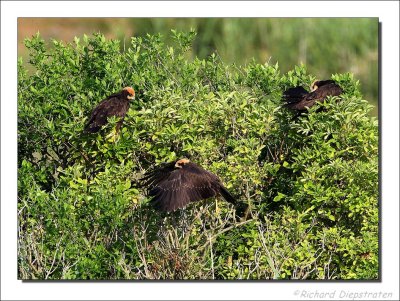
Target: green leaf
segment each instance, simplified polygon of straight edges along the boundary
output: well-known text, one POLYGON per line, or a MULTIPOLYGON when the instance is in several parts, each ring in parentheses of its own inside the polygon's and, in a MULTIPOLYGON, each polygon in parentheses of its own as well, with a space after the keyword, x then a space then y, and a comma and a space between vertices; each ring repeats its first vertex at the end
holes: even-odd
POLYGON ((276 202, 278 202, 281 201, 284 197, 285 199, 286 195, 282 193, 278 192, 278 195, 274 197, 273 201, 276 202))

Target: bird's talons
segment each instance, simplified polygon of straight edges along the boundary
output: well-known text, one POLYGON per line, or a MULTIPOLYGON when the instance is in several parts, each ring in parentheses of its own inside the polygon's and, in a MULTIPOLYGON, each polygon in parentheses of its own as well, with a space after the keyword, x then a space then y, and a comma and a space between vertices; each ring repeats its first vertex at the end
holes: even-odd
POLYGON ((115 143, 119 141, 119 133, 116 129, 112 130, 110 134, 106 136, 107 141, 113 143, 115 143))

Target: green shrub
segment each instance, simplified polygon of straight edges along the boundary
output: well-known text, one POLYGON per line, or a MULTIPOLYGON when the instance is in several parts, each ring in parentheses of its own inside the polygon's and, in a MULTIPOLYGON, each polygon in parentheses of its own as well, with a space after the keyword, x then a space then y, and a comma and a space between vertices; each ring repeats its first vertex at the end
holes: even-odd
POLYGON ((284 89, 298 84, 309 85, 316 78, 306 72, 305 66, 297 66, 286 74, 280 74, 278 66, 261 65, 253 62, 243 67, 224 64, 216 53, 204 59, 187 59, 187 53, 196 34, 173 31, 174 45, 165 45, 161 36, 133 37, 129 48, 121 52, 118 41, 108 40, 99 33, 67 45, 55 40, 48 46, 38 35, 25 41, 34 71, 29 73, 22 61, 18 61, 18 217, 19 221, 18 270, 21 279, 378 279, 378 123, 367 114, 371 108, 361 97, 358 82, 349 74, 332 75, 346 91, 340 102, 336 97, 298 117, 281 107, 280 98, 284 89), (186 156, 218 175, 233 194, 251 207, 250 219, 238 220, 231 205, 216 199, 204 201, 170 214, 156 212, 149 205, 144 191, 138 187, 137 182, 144 170, 158 163, 172 160, 186 156), (91 109, 102 99, 129 84, 137 91, 137 100, 131 107, 118 137, 113 136, 116 117, 99 134, 83 135, 82 131, 91 109))

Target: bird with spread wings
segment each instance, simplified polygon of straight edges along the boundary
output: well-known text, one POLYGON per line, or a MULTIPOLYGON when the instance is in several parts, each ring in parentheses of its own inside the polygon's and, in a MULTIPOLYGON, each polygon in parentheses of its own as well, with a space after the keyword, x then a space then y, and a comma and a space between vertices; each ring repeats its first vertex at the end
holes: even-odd
POLYGON ((328 96, 337 96, 342 95, 343 91, 339 85, 332 80, 322 80, 320 81, 315 81, 311 86, 311 92, 309 92, 301 86, 290 88, 283 93, 283 101, 285 102, 285 106, 290 109, 296 111, 305 111, 315 105, 316 103, 325 101, 328 96))
POLYGON ((185 158, 165 164, 146 173, 142 180, 142 185, 148 187, 148 194, 151 198, 151 202, 158 210, 170 212, 179 208, 183 208, 190 203, 206 199, 220 195, 227 201, 232 204, 236 205, 237 201, 228 191, 217 176, 198 165, 185 158))

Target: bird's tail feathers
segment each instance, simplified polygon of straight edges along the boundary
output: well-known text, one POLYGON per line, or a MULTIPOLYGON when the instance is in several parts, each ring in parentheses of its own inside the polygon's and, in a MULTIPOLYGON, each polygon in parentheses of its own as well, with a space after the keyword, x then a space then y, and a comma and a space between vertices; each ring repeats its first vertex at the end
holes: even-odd
POLYGON ((226 201, 235 205, 237 204, 237 200, 230 194, 226 188, 221 185, 220 192, 223 197, 226 201))

